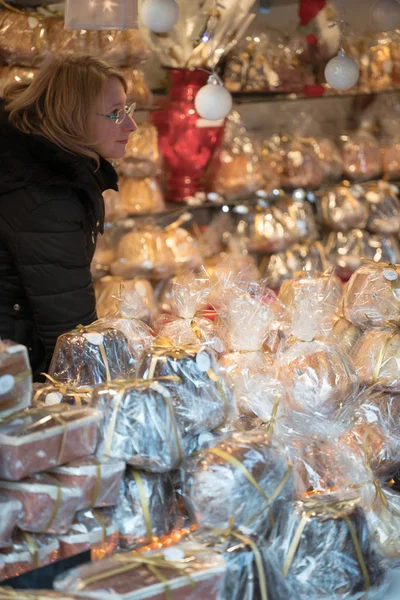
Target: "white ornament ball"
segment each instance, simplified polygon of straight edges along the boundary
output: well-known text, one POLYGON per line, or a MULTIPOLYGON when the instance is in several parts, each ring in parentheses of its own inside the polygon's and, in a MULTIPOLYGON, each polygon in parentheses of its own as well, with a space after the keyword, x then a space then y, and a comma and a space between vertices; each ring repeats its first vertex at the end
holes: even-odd
POLYGON ((325 77, 328 84, 334 89, 342 91, 347 90, 354 86, 358 80, 359 76, 359 65, 342 51, 337 56, 332 58, 327 64, 325 70, 325 77))
POLYGON ((140 15, 143 24, 150 30, 156 33, 165 33, 171 30, 177 22, 179 18, 179 8, 175 0, 144 0, 141 8, 140 15))
POLYGON ((371 9, 371 22, 374 28, 379 32, 395 30, 400 27, 400 3, 396 0, 378 0, 371 9))
POLYGON ((205 119, 213 121, 223 119, 228 115, 232 108, 232 97, 228 90, 223 85, 211 83, 208 83, 199 90, 195 98, 195 108, 199 116, 205 119))

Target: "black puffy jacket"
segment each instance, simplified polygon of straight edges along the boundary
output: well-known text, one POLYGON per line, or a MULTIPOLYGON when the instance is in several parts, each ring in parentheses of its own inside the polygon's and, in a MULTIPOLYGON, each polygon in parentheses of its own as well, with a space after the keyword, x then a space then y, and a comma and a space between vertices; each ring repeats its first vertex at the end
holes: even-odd
POLYGON ((104 224, 104 207, 102 192, 107 188, 117 189, 117 175, 110 163, 102 158, 99 170, 90 158, 64 151, 55 144, 40 136, 24 134, 11 125, 4 110, 0 104, 0 338, 11 339, 28 346, 32 367, 35 375, 47 369, 58 336, 80 324, 87 325, 96 318, 95 299, 90 269, 98 232, 102 233, 104 224))

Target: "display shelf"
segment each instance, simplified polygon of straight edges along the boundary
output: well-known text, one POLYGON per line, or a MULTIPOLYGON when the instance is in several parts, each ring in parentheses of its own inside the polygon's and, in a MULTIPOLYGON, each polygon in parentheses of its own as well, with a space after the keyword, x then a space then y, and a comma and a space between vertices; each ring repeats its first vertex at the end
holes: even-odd
POLYGON ((400 92, 400 88, 398 89, 394 89, 371 91, 372 92, 351 91, 340 94, 335 94, 330 92, 319 95, 310 95, 302 93, 286 93, 262 92, 237 92, 231 93, 235 104, 248 104, 268 102, 307 100, 329 99, 346 98, 353 98, 363 96, 367 96, 384 95, 398 93, 400 92))

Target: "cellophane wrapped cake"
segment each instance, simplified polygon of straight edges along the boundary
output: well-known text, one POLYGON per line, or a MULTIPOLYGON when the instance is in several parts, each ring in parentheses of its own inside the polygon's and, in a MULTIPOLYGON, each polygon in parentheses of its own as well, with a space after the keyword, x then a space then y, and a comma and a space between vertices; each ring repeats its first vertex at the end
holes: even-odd
POLYGON ((175 600, 219 600, 226 568, 223 558, 216 553, 197 544, 184 541, 172 549, 162 551, 118 553, 107 559, 83 565, 64 574, 55 580, 55 588, 66 593, 78 593, 84 597, 105 600, 112 594, 124 600, 157 599, 164 598, 167 589, 175 600))
POLYGON ((151 352, 144 358, 139 370, 139 376, 147 378, 160 377, 165 378, 163 384, 170 392, 176 419, 182 432, 189 435, 196 435, 222 427, 231 420, 235 413, 234 402, 228 386, 224 379, 215 354, 211 349, 194 346, 175 346, 167 339, 158 338, 151 352))
POLYGON ((103 558, 111 554, 117 549, 119 533, 113 509, 88 509, 77 512, 68 532, 57 537, 60 545, 60 558, 64 559, 77 554, 90 550, 95 552, 98 559, 99 555, 103 558))
POLYGON ((0 340, 0 417, 6 416, 28 407, 31 403, 32 377, 29 361, 27 348, 14 342, 6 340, 0 340))
POLYGON ((138 178, 153 177, 158 175, 161 169, 161 159, 158 146, 158 136, 156 127, 152 124, 147 122, 139 125, 135 131, 130 134, 126 148, 124 157, 120 162, 118 166, 118 172, 122 175, 129 178, 138 178))
POLYGON ((32 405, 37 408, 44 405, 50 406, 58 404, 67 404, 73 406, 87 406, 91 404, 92 388, 87 386, 79 387, 75 388, 71 387, 66 384, 58 383, 54 379, 52 383, 49 379, 48 384, 34 384, 34 391, 32 399, 32 405))
POLYGON ((6 548, 12 546, 12 536, 16 526, 17 521, 21 512, 22 512, 23 506, 20 501, 5 494, 0 493, 0 510, 2 517, 0 523, 0 548, 6 548))
POLYGON ((120 485, 125 469, 125 461, 111 459, 99 460, 93 457, 84 457, 52 469, 49 473, 63 485, 70 487, 78 487, 81 492, 81 498, 79 502, 77 510, 112 506, 117 505, 120 485))
POLYGON ((148 324, 153 321, 157 313, 157 305, 153 289, 149 281, 138 279, 125 280, 119 277, 105 276, 95 282, 96 306, 97 313, 100 318, 117 313, 121 308, 121 302, 122 300, 120 292, 122 283, 124 291, 128 293, 132 290, 136 291, 141 297, 143 302, 144 308, 135 316, 148 324))
POLYGON ((134 375, 136 362, 131 352, 127 338, 120 330, 110 326, 94 325, 87 327, 79 326, 73 331, 63 334, 58 338, 49 370, 49 375, 61 383, 67 383, 73 387, 88 386, 92 387, 97 384, 115 379, 125 379, 134 375))
POLYGON ((173 529, 176 519, 176 498, 169 474, 156 474, 143 471, 138 471, 129 466, 121 483, 118 502, 115 512, 119 533, 119 544, 122 549, 133 549, 150 542, 168 533, 173 529))
POLYGON ((172 396, 162 380, 135 380, 122 382, 111 382, 97 387, 93 396, 93 404, 101 410, 104 416, 99 444, 96 451, 98 458, 111 458, 124 461, 140 469, 144 469, 153 472, 166 472, 179 466, 183 456, 182 435, 174 413, 172 396))
MULTIPOLYGON (((55 561, 59 558, 59 542, 54 536, 39 534, 30 534, 26 532, 16 532, 13 537, 11 547, 7 549, 0 550, 0 558, 3 559, 5 567, 5 578, 14 578, 24 573, 47 565, 55 561)), ((18 590, 21 594, 18 599, 23 598, 22 591, 18 590)), ((0 598, 2 598, 2 593, 0 590, 0 598)))
POLYGON ((266 433, 254 431, 249 433, 236 433, 213 448, 204 449, 196 455, 186 460, 182 468, 183 490, 187 502, 201 527, 224 529, 229 527, 232 520, 237 527, 245 526, 251 532, 268 525, 278 505, 293 497, 294 491, 291 467, 273 445, 266 433))
POLYGON ((54 406, 34 407, 21 413, 14 419, 10 417, 0 424, 0 477, 9 480, 19 480, 34 473, 86 456, 91 455, 95 451, 99 435, 99 428, 102 415, 100 411, 86 407, 72 407, 63 404, 54 406))

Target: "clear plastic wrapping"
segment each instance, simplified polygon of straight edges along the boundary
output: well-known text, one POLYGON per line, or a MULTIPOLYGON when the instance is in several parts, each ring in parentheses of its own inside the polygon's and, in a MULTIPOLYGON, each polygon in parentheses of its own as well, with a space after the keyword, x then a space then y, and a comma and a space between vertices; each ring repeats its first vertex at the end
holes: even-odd
POLYGON ((14 419, 10 418, 0 424, 0 477, 9 480, 19 480, 27 476, 93 453, 97 444, 99 432, 99 424, 102 418, 101 412, 91 408, 73 408, 66 405, 57 405, 30 409, 20 413, 14 419))
POLYGON ((34 590, 6 588, 2 587, 0 590, 0 600, 72 600, 79 600, 78 597, 73 595, 49 590, 34 590))
POLYGON ((4 10, 3 6, 0 15, 0 32, 1 36, 0 53, 1 60, 11 66, 15 65, 29 67, 39 66, 48 55, 50 50, 45 22, 43 18, 30 17, 28 12, 23 13, 19 13, 9 10, 4 10))
POLYGON ((388 487, 382 487, 383 496, 377 499, 369 510, 366 511, 366 516, 370 533, 374 540, 381 554, 386 557, 397 561, 400 554, 400 495, 388 487))
POLYGON ((21 530, 36 533, 66 533, 72 522, 81 498, 81 491, 75 487, 65 487, 47 473, 34 475, 22 481, 16 482, 0 481, 0 490, 9 497, 19 500, 23 504, 23 509, 18 518, 17 525, 21 530))
POLYGON ((27 347, 8 340, 0 341, 0 416, 6 416, 26 408, 30 406, 32 389, 32 375, 29 361, 27 347))
POLYGON ((155 213, 165 211, 165 203, 160 185, 155 177, 146 177, 136 178, 123 176, 119 180, 119 207, 122 213, 129 215, 140 213, 155 213))
POLYGON ((346 287, 343 300, 343 308, 344 316, 355 325, 362 327, 384 327, 389 324, 396 325, 400 324, 399 310, 400 304, 400 272, 395 265, 383 263, 374 263, 370 261, 359 267, 351 278, 346 287))
POLYGON ((342 150, 344 173, 345 177, 358 182, 365 181, 379 177, 382 171, 382 159, 378 142, 374 136, 367 131, 360 130, 360 131, 350 136, 343 136, 343 145, 342 150))
POLYGON ((209 349, 190 346, 177 347, 172 345, 166 340, 158 339, 155 347, 144 359, 138 374, 146 378, 159 377, 167 377, 163 384, 169 390, 174 408, 175 416, 181 430, 186 434, 194 435, 220 428, 231 419, 235 412, 234 402, 217 362, 215 354, 209 349), (167 381, 171 378, 179 377, 180 381, 167 381))
POLYGON ((112 458, 125 461, 138 468, 154 472, 166 472, 179 466, 183 456, 182 439, 180 431, 174 415, 171 393, 161 381, 141 381, 111 382, 97 387, 93 396, 93 404, 101 409, 104 414, 101 438, 96 452, 98 457, 112 458))
POLYGON ((117 505, 120 485, 125 469, 125 462, 116 460, 96 460, 93 456, 75 460, 67 464, 52 469, 50 473, 62 485, 69 487, 77 487, 81 492, 81 498, 78 505, 77 510, 85 510, 91 508, 97 508, 117 505))
POLYGON ((375 183, 371 183, 366 186, 365 193, 365 197, 368 208, 368 219, 366 227, 371 233, 375 233, 389 235, 398 233, 400 229, 400 202, 398 196, 399 191, 398 188, 383 181, 375 183))
POLYGON ((135 359, 131 352, 127 338, 120 330, 104 325, 93 324, 87 327, 79 326, 73 331, 63 334, 58 338, 49 370, 49 375, 61 383, 68 383, 71 387, 91 386, 115 379, 126 379, 134 374, 136 363, 135 359))
POLYGON ((136 470, 129 466, 121 484, 116 516, 119 532, 119 544, 122 549, 130 549, 138 547, 170 532, 174 526, 176 518, 176 499, 169 474, 154 474, 136 470))
MULTIPOLYGON (((13 537, 11 549, 5 550, 0 550, 0 558, 4 560, 5 566, 5 578, 11 578, 16 577, 34 569, 45 566, 55 561, 59 558, 59 541, 53 536, 39 534, 29 534, 25 532, 17 532, 13 537)), ((17 590, 18 594, 15 598, 17 600, 24 600, 24 590, 17 590)), ((0 592, 0 598, 3 598, 1 590, 0 592)), ((41 600, 42 596, 38 596, 38 600, 41 600)), ((12 598, 15 596, 4 596, 12 598)))
POLYGON ((221 352, 223 348, 214 322, 202 314, 202 310, 206 309, 213 286, 210 279, 202 271, 199 275, 193 271, 189 271, 175 277, 172 282, 170 294, 170 307, 172 314, 162 314, 153 326, 158 335, 169 339, 175 345, 207 346, 221 352))
POLYGON ((400 335, 397 330, 385 329, 368 329, 363 334, 353 349, 352 356, 352 361, 360 379, 360 384, 364 386, 370 386, 374 385, 379 389, 394 392, 400 392, 400 335))
POLYGON ((75 517, 67 533, 57 537, 60 545, 60 558, 64 559, 69 557, 89 550, 95 553, 97 559, 104 558, 112 553, 117 549, 118 539, 118 529, 113 509, 105 509, 83 510, 76 513, 75 517))
POLYGON ((182 468, 183 490, 186 500, 196 517, 199 526, 221 529, 226 529, 234 522, 236 527, 245 526, 254 532, 259 527, 264 528, 277 506, 292 498, 294 493, 291 469, 283 456, 278 453, 271 443, 267 435, 257 431, 250 433, 237 433, 225 441, 220 442, 216 447, 203 450, 192 458, 186 460, 182 468))
POLYGON ((253 252, 262 252, 266 254, 274 253, 282 251, 291 245, 297 242, 299 238, 296 220, 290 211, 291 203, 283 199, 280 199, 272 203, 265 206, 260 205, 255 207, 250 215, 249 228, 249 250, 253 252))
POLYGON ((324 225, 331 229, 341 231, 347 231, 353 229, 362 229, 366 227, 368 216, 368 208, 364 198, 363 188, 359 185, 351 185, 343 184, 325 192, 321 200, 321 209, 324 225))
POLYGON ((15 529, 17 521, 23 507, 21 502, 16 499, 0 493, 0 511, 1 515, 0 526, 0 548, 4 548, 12 546, 12 535, 15 529))
POLYGON ((86 406, 91 404, 92 388, 87 387, 73 388, 63 384, 57 383, 55 380, 44 385, 36 384, 34 386, 34 392, 32 400, 33 406, 38 408, 43 405, 51 406, 57 404, 67 404, 73 406, 86 406))
POLYGON ((270 536, 271 542, 266 554, 270 580, 273 584, 277 600, 286 600, 293 597, 299 600, 341 600, 345 599, 358 600, 367 594, 368 598, 378 599, 383 597, 385 576, 381 560, 370 540, 365 513, 355 500, 338 498, 327 495, 319 495, 283 505, 270 536))
POLYGON ((96 309, 99 318, 114 314, 121 310, 121 284, 123 287, 124 291, 128 293, 132 290, 138 292, 143 301, 144 307, 135 316, 143 321, 147 323, 151 323, 157 313, 157 305, 152 286, 148 281, 139 279, 125 280, 119 277, 106 276, 96 281, 94 285, 96 297, 96 309))
POLYGON ((141 554, 134 552, 114 555, 108 559, 87 564, 71 570, 56 579, 54 586, 58 591, 75 592, 97 600, 107 600, 111 593, 122 600, 161 599, 168 589, 174 600, 218 600, 226 568, 224 560, 216 553, 190 542, 183 542, 174 547, 175 552, 169 550, 148 552, 141 554))
POLYGON ((400 177, 400 141, 397 135, 396 138, 388 140, 384 143, 381 149, 382 153, 383 168, 383 172, 386 179, 391 180, 399 181, 400 177))
POLYGON ((330 341, 338 345, 345 354, 350 355, 355 345, 361 336, 363 331, 358 327, 354 325, 343 316, 340 316, 335 319, 331 334, 329 333, 330 341))
POLYGON ((342 402, 356 393, 358 389, 359 379, 350 360, 343 354, 338 346, 326 343, 314 341, 314 342, 296 342, 285 352, 280 356, 276 363, 277 378, 284 388, 283 401, 288 410, 295 410, 309 414, 331 415, 338 409, 342 402))
POLYGON ((282 187, 287 189, 306 188, 318 188, 321 184, 323 179, 324 173, 318 157, 315 151, 315 139, 311 138, 307 138, 283 136, 275 139, 280 142, 278 146, 282 159, 282 168, 281 183, 282 187))
POLYGON ((156 127, 152 124, 147 122, 139 125, 135 131, 130 134, 126 148, 125 154, 118 166, 118 172, 125 177, 133 178, 144 178, 158 176, 161 166, 161 159, 158 146, 158 136, 156 127))
POLYGON ((174 257, 178 272, 187 269, 192 269, 199 268, 202 263, 202 257, 197 239, 188 231, 182 227, 179 227, 174 223, 165 228, 166 234, 166 242, 174 257))

